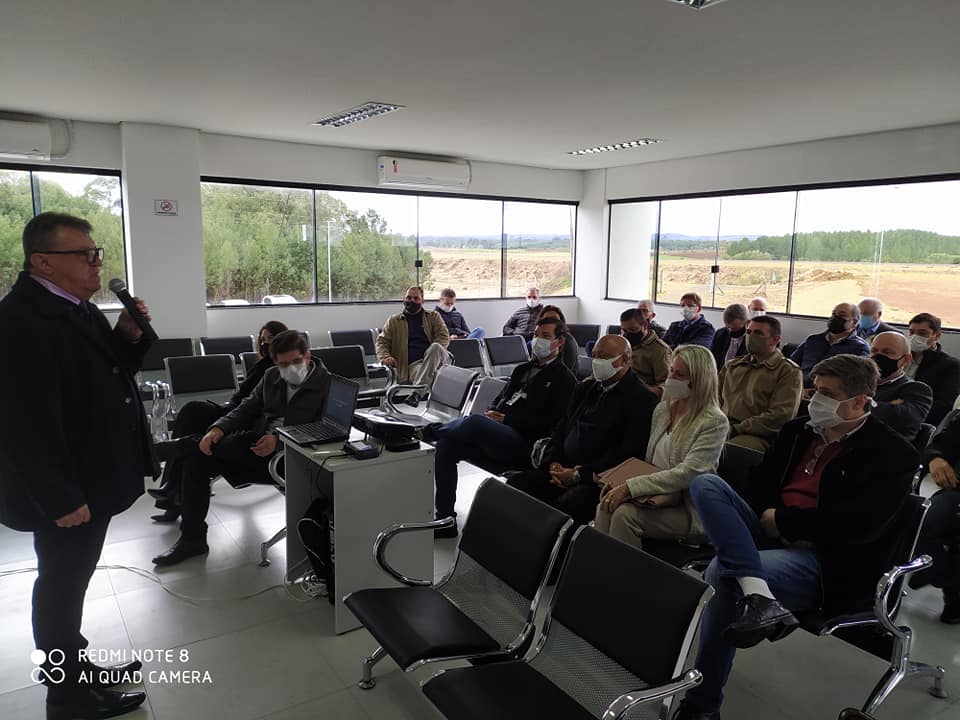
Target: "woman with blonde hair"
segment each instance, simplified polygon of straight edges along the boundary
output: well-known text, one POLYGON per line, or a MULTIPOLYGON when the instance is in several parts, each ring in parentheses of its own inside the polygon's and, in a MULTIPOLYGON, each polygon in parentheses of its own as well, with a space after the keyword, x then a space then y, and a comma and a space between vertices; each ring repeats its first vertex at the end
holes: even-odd
POLYGON ((662 399, 654 411, 645 460, 648 473, 629 477, 625 483, 604 487, 596 513, 595 524, 597 529, 636 547, 641 547, 643 538, 674 539, 697 543, 706 541, 705 533, 690 499, 689 484, 694 477, 705 472, 715 473, 730 424, 718 405, 717 368, 712 354, 707 348, 697 345, 683 345, 674 349, 662 399))

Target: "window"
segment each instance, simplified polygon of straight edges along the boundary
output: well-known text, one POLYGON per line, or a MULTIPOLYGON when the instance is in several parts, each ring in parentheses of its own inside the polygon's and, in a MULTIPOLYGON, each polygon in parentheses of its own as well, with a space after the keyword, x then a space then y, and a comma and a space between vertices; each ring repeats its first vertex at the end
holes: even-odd
POLYGON ((22 237, 23 228, 34 215, 35 208, 40 212, 62 212, 86 219, 93 226, 92 235, 94 242, 105 250, 101 275, 103 288, 90 299, 101 306, 119 307, 119 303, 107 287, 107 282, 113 278, 127 279, 120 182, 119 176, 78 172, 0 169, 0 294, 7 294, 23 264, 22 237))
POLYGON ((545 295, 572 294, 575 204, 357 191, 212 181, 201 182, 208 304, 237 305, 284 302, 327 303, 397 300, 410 285, 423 285, 428 300, 438 297, 440 289, 452 287, 461 299, 524 295, 529 285, 538 285, 545 295))
POLYGON ((644 276, 651 261, 640 260, 648 233, 659 240, 658 273, 655 294, 661 301, 676 302, 684 291, 700 292, 705 306, 721 308, 733 302, 747 303, 756 294, 766 298, 771 311, 825 317, 838 302, 857 302, 865 296, 878 297, 884 304, 884 321, 905 324, 914 314, 925 311, 940 316, 946 326, 960 327, 960 300, 954 290, 960 280, 960 217, 954 209, 960 205, 960 180, 953 179, 779 191, 766 193, 612 203, 607 297, 638 299, 644 295, 642 282, 631 285, 627 275, 644 276), (717 265, 719 273, 711 273, 711 265, 717 265))

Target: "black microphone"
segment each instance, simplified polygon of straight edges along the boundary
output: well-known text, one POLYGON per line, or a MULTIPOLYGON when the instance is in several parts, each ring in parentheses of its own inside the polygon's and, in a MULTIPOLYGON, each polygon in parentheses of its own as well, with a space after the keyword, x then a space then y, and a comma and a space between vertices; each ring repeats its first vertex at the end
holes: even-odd
POLYGON ((108 284, 109 289, 116 294, 117 297, 143 332, 142 339, 152 342, 157 340, 159 337, 145 317, 141 313, 134 300, 128 291, 126 284, 123 280, 115 278, 110 280, 108 284))

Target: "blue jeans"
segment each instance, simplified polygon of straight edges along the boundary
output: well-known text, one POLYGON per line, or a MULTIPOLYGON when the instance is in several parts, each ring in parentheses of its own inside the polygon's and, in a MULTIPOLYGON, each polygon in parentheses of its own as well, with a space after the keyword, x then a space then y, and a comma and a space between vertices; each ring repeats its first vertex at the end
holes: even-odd
POLYGON ((816 553, 809 549, 785 547, 758 551, 758 545, 769 545, 773 542, 765 537, 757 514, 726 482, 716 475, 704 474, 694 478, 690 487, 691 498, 707 534, 717 553, 704 575, 716 592, 703 614, 698 652, 695 666, 703 673, 703 682, 685 696, 695 708, 703 712, 713 712, 719 710, 723 697, 723 690, 733 664, 735 649, 722 638, 723 629, 738 618, 737 602, 742 595, 737 577, 752 577, 764 579, 780 603, 794 612, 816 609, 821 601, 820 566, 816 553))
POLYGON ((478 339, 482 340, 485 336, 485 330, 481 327, 476 327, 467 334, 467 339, 478 339))
POLYGON ((470 415, 432 429, 436 440, 435 467, 436 491, 435 495, 436 517, 442 518, 454 515, 457 484, 457 462, 464 460, 480 466, 494 465, 525 468, 529 466, 529 458, 532 445, 512 428, 481 415, 470 415))

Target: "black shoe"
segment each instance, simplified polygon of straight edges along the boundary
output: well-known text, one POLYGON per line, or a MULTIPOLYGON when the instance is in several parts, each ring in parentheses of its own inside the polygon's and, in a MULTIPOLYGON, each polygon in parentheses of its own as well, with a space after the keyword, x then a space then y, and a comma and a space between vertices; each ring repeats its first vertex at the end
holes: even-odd
POLYGON ((946 624, 960 624, 960 589, 943 589, 944 608, 940 616, 940 621, 946 624))
POLYGON ((151 488, 147 489, 147 494, 151 497, 159 500, 164 499, 168 499, 170 495, 166 486, 158 488, 151 488))
POLYGON ((47 702, 46 707, 46 720, 92 720, 115 717, 132 711, 141 705, 146 699, 146 694, 142 692, 119 692, 110 690, 90 688, 82 699, 72 703, 62 704, 47 702))
POLYGON ((434 422, 424 426, 420 430, 420 436, 422 441, 431 444, 436 444, 436 438, 434 434, 434 428, 439 427, 443 423, 434 422))
POLYGON ((434 539, 454 539, 458 537, 459 531, 455 522, 451 527, 443 527, 434 529, 434 539))
POLYGON ((167 462, 178 456, 187 454, 192 448, 196 446, 199 436, 195 435, 188 435, 178 438, 154 443, 154 449, 158 462, 167 462))
POLYGON ((784 638, 798 627, 798 622, 792 613, 784 607, 775 599, 756 594, 749 594, 739 600, 737 606, 741 614, 739 619, 727 626, 723 632, 723 638, 733 646, 742 649, 752 647, 766 639, 773 641, 784 638))
POLYGON ((134 683, 133 673, 140 671, 143 666, 140 660, 128 662, 106 667, 102 667, 90 662, 83 663, 81 669, 85 675, 91 679, 89 686, 98 689, 112 688, 124 684, 134 683))
POLYGON ((700 710, 684 699, 679 704, 675 712, 672 717, 672 720, 720 720, 720 715, 719 711, 709 712, 705 712, 700 710))
POLYGON ((209 546, 204 542, 199 542, 189 541, 181 539, 165 553, 153 558, 153 563, 159 567, 172 566, 192 557, 203 555, 209 553, 209 546))
POLYGON ((166 509, 163 514, 152 515, 151 518, 154 522, 161 523, 171 523, 177 521, 180 515, 180 510, 176 508, 166 509))

